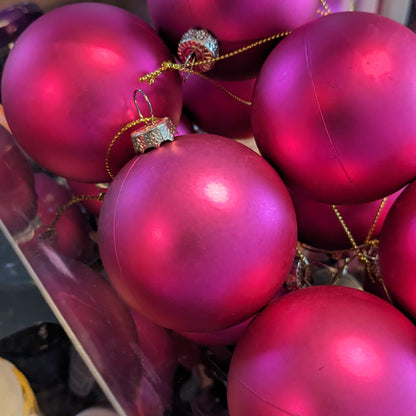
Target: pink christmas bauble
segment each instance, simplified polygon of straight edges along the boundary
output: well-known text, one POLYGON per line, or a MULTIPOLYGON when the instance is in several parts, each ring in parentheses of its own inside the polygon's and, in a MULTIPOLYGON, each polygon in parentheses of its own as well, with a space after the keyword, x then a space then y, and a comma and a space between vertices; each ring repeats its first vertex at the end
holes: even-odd
MULTIPOLYGON (((181 37, 190 29, 204 29, 209 31, 219 43, 219 54, 223 55, 236 50, 253 42, 297 27, 313 19, 320 4, 320 0, 294 0, 289 2, 277 0, 258 0, 254 6, 253 1, 243 0, 148 0, 147 4, 152 21, 156 29, 172 51, 176 52, 181 37)), ((249 51, 216 63, 209 74, 220 78, 233 80, 241 78, 251 78, 255 76, 264 60, 276 42, 268 42, 249 51)))
MULTIPOLYGON (((63 212, 56 224, 56 239, 53 244, 56 251, 65 256, 76 259, 87 259, 92 250, 93 243, 89 234, 92 230, 88 222, 86 217, 79 206, 75 204, 67 209, 63 212)), ((38 195, 38 206, 37 213, 42 223, 45 227, 51 225, 55 219, 59 209, 69 202, 72 197, 71 191, 62 185, 58 184, 53 178, 42 172, 39 172, 35 174, 35 188, 38 195)), ((44 227, 37 230, 35 238, 37 238, 45 231, 44 227)))
MULTIPOLYGON (((2 83, 2 97, 7 120, 17 140, 28 154, 38 163, 57 175, 80 181, 91 182, 104 182, 109 180, 105 165, 107 148, 115 135, 127 122, 139 118, 133 99, 133 93, 136 88, 141 88, 151 101, 155 117, 169 116, 177 125, 180 117, 182 102, 181 82, 178 73, 170 71, 160 76, 154 85, 138 84, 139 77, 157 69, 163 61, 169 60, 171 56, 167 48, 153 29, 139 18, 117 7, 95 3, 80 3, 57 8, 38 19, 20 36, 6 62, 2 83)), ((116 173, 134 154, 128 131, 121 137, 113 148, 110 157, 111 173, 116 173)), ((138 104, 144 116, 150 116, 148 106, 139 93, 138 104)))
POLYGON ((178 137, 174 142, 166 143, 159 148, 136 157, 122 169, 108 189, 99 218, 98 235, 100 254, 107 273, 114 287, 129 305, 157 324, 180 331, 202 332, 223 329, 247 319, 267 303, 282 285, 293 261, 296 243, 296 221, 293 206, 286 187, 271 166, 258 155, 243 145, 223 137, 211 135, 193 134, 178 137))
POLYGON ((37 195, 35 190, 33 173, 30 164, 28 160, 19 147, 13 137, 6 128, 0 125, 0 193, 1 197, 0 208, 0 218, 11 234, 13 234, 23 231, 36 216, 37 206, 37 195))
MULTIPOLYGON (((298 227, 298 240, 301 242, 313 247, 326 250, 342 250, 352 248, 352 245, 341 223, 337 217, 331 205, 312 200, 297 192, 290 191, 296 214, 298 227)), ((337 208, 345 224, 351 233, 356 243, 360 245, 364 243, 373 225, 382 200, 377 200, 372 202, 352 205, 337 205, 337 208)), ((380 212, 371 234, 371 239, 376 238, 380 233, 383 223, 390 208, 396 199, 403 190, 400 190, 388 197, 380 212)))
MULTIPOLYGON (((99 184, 69 180, 66 181, 73 194, 77 196, 86 195, 93 196, 97 196, 101 193, 105 194, 108 184, 99 184)), ((102 201, 95 199, 91 199, 80 202, 90 213, 98 217, 100 211, 102 206, 102 201)))
POLYGON ((299 28, 281 42, 269 56, 259 75, 253 95, 252 125, 255 139, 261 152, 276 168, 289 187, 304 193, 313 199, 332 204, 348 204, 372 201, 393 193, 412 180, 416 171, 416 120, 410 109, 416 106, 416 35, 399 23, 375 14, 359 12, 344 12, 325 16, 299 28), (387 173, 386 169, 390 166, 401 166, 387 173))
POLYGON ((330 416, 351 416, 408 415, 416 413, 416 328, 408 319, 389 303, 363 291, 339 286, 318 286, 299 290, 284 296, 265 309, 251 324, 237 346, 231 361, 228 382, 228 400, 230 416, 270 416, 275 415, 330 416))
MULTIPOLYGON (((184 110, 192 121, 201 129, 207 133, 216 134, 235 139, 245 139, 253 136, 252 132, 250 117, 252 107, 237 100, 226 93, 220 88, 205 79, 194 76, 190 76, 183 85, 184 110)), ((221 81, 221 85, 237 97, 250 102, 255 82, 255 78, 241 81, 221 81)))
POLYGON ((416 183, 412 182, 403 192, 393 205, 386 219, 381 233, 379 239, 379 256, 381 276, 389 293, 397 304, 414 318, 416 318, 416 272, 414 267, 416 259, 415 247, 416 241, 416 183))

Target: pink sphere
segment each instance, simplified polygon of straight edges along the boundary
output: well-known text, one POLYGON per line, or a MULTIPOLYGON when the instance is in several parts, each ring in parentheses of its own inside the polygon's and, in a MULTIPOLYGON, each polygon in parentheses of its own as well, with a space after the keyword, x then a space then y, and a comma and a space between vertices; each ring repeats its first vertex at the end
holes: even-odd
MULTIPOLYGON (((133 91, 139 87, 146 93, 152 105, 155 116, 161 117, 168 116, 177 124, 180 117, 182 102, 181 82, 178 74, 171 71, 160 76, 154 85, 140 84, 137 78, 158 68, 162 62, 170 59, 170 52, 153 29, 136 16, 116 7, 97 3, 81 3, 57 8, 38 19, 20 36, 8 58, 4 71, 2 83, 2 97, 7 120, 17 140, 28 154, 38 163, 57 175, 85 182, 104 182, 109 180, 105 165, 106 153, 109 145, 115 134, 129 121, 139 118, 133 99, 133 91)), ((114 147, 110 156, 110 167, 115 174, 134 154, 128 131, 122 136, 114 147)), ((143 114, 149 116, 148 106, 139 94, 138 103, 143 114)))
POLYGON ((23 231, 36 216, 37 206, 37 196, 34 184, 34 176, 29 162, 10 133, 0 124, 0 193, 1 197, 0 208, 0 218, 11 234, 13 234, 23 231))
MULTIPOLYGON (((97 196, 101 193, 105 193, 107 184, 99 184, 69 180, 67 180, 68 185, 74 195, 78 196, 85 195, 97 196)), ((90 213, 98 217, 100 211, 102 206, 102 201, 94 199, 82 201, 81 203, 90 213)))
POLYGON ((368 293, 342 286, 318 286, 299 290, 284 296, 265 309, 253 322, 237 345, 231 363, 228 381, 228 400, 230 416, 270 416, 275 415, 330 416, 352 416, 408 415, 416 413, 416 329, 410 321, 390 304, 368 293))
MULTIPOLYGON (((54 240, 54 247, 56 251, 65 256, 76 259, 86 259, 91 254, 93 242, 90 238, 91 227, 79 205, 75 204, 67 209, 63 213, 56 224, 56 240, 54 240)), ((55 179, 42 172, 35 173, 35 188, 38 195, 38 208, 37 213, 44 227, 38 228, 35 238, 45 231, 45 227, 50 226, 53 222, 59 209, 71 200, 72 196, 71 191, 62 185, 58 184, 55 179)))
MULTIPOLYGON (((251 110, 251 106, 238 101, 234 98, 227 94, 217 86, 206 80, 195 76, 190 76, 183 85, 184 110, 192 121, 201 129, 208 133, 221 135, 233 139, 244 139, 252 137, 251 120, 250 121, 251 110)), ((221 85, 236 96, 247 101, 251 101, 255 81, 255 77, 254 79, 235 81, 221 81, 221 85)))
POLYGON ((178 137, 174 142, 166 143, 160 148, 136 157, 122 169, 110 186, 103 204, 98 223, 98 239, 101 258, 111 282, 122 298, 132 307, 157 324, 180 331, 210 331, 226 328, 247 319, 268 302, 282 285, 292 264, 296 243, 296 221, 292 203, 286 187, 270 165, 258 155, 243 145, 223 137, 211 135, 192 134, 178 137))
POLYGON ((270 55, 263 66, 254 90, 252 118, 254 136, 261 152, 276 168, 289 187, 304 193, 313 199, 332 204, 348 204, 372 201, 393 193, 412 180, 416 171, 416 119, 410 109, 416 107, 416 35, 399 23, 375 14, 359 12, 344 12, 321 17, 295 31, 280 43, 270 55), (387 173, 387 166, 401 166, 387 173))
POLYGON ((387 288, 389 293, 398 304, 402 308, 414 318, 416 318, 416 272, 415 268, 416 256, 415 250, 416 238, 416 183, 412 182, 400 196, 393 205, 386 219, 380 236, 379 253, 380 260, 381 276, 387 288))
MULTIPOLYGON (((298 27, 315 17, 320 1, 316 0, 294 0, 289 2, 277 0, 258 0, 255 5, 248 0, 148 0, 147 4, 152 21, 156 29, 172 51, 176 52, 178 44, 182 36, 191 28, 200 28, 208 30, 218 41, 220 55, 234 51, 255 41, 298 27)), ((255 76, 264 60, 276 42, 268 42, 267 44, 244 53, 217 63, 209 74, 217 77, 230 79, 249 78, 255 76)))
MULTIPOLYGON (((331 205, 312 200, 297 192, 290 191, 296 214, 298 227, 298 240, 301 242, 313 247, 326 250, 338 250, 351 249, 352 245, 346 233, 336 215, 331 205)), ((337 208, 357 244, 360 245, 364 243, 373 224, 382 200, 377 200, 372 202, 352 205, 338 205, 337 208)), ((402 189, 388 197, 380 213, 370 238, 376 238, 379 234, 391 206, 402 191, 402 189)))

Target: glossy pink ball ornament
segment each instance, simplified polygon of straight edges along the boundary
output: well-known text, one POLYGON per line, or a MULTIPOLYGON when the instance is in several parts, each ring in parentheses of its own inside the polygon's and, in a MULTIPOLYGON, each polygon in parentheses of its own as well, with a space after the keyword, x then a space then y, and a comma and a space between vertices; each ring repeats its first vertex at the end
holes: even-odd
POLYGON ((359 12, 336 13, 317 19, 295 31, 281 42, 268 57, 259 75, 253 96, 252 125, 255 139, 261 152, 276 168, 289 187, 304 193, 313 199, 332 204, 349 204, 373 201, 397 191, 413 179, 416 171, 416 120, 410 109, 416 106, 416 35, 399 23, 375 14, 359 12), (390 166, 401 166, 397 169, 386 171, 390 166))
POLYGON ((285 185, 270 165, 258 155, 243 145, 223 137, 205 134, 192 134, 178 137, 175 141, 163 144, 159 149, 151 150, 131 160, 116 177, 107 191, 98 222, 98 240, 101 257, 106 271, 113 285, 123 299, 132 307, 157 324, 180 331, 204 332, 227 328, 248 318, 266 304, 282 285, 292 264, 296 245, 296 221, 293 206, 285 185))
MULTIPOLYGON (((2 97, 7 120, 18 142, 35 161, 57 175, 80 181, 91 182, 104 182, 109 180, 105 165, 107 149, 115 134, 127 123, 139 117, 133 99, 133 91, 140 86, 151 102, 155 117, 170 117, 175 124, 179 122, 182 103, 181 81, 178 74, 172 71, 162 74, 152 86, 145 84, 139 86, 138 78, 157 69, 163 61, 171 59, 170 52, 153 29, 138 17, 114 6, 96 3, 79 3, 54 9, 37 20, 20 36, 8 58, 4 71, 2 85, 2 97)), ((111 152, 110 165, 112 172, 116 173, 134 154, 128 131, 119 140, 111 152)), ((150 115, 147 103, 137 100, 144 117, 150 115)))
MULTIPOLYGON (((190 76, 183 84, 184 110, 189 117, 199 128, 208 133, 220 135, 234 139, 245 139, 253 136, 251 126, 250 116, 251 114, 251 106, 237 100, 233 97, 229 95, 220 88, 207 80, 196 76, 190 76)), ((247 102, 251 102, 253 89, 256 79, 252 79, 235 81, 221 81, 220 85, 239 98, 247 102)))
POLYGON ((291 415, 314 416, 351 416, 408 415, 416 413, 416 328, 408 319, 389 303, 363 291, 339 286, 317 286, 296 291, 282 297, 264 310, 251 324, 237 346, 231 361, 228 382, 228 400, 230 416, 272 416, 291 415))
MULTIPOLYGON (((219 55, 228 53, 261 39, 293 29, 313 19, 320 4, 320 0, 294 0, 289 2, 277 0, 261 0, 254 3, 248 0, 147 0, 148 7, 152 22, 158 32, 172 51, 176 53, 180 41, 183 35, 191 29, 205 29, 218 41, 219 55)), ((210 71, 208 75, 231 80, 254 77, 276 42, 269 42, 252 50, 216 63, 210 71)), ((197 55, 198 61, 203 59, 197 55)))
POLYGON ((415 251, 416 243, 416 183, 412 182, 403 192, 393 205, 385 221, 382 231, 380 235, 379 252, 381 276, 388 291, 395 302, 415 319, 416 317, 416 273, 415 269, 416 255, 415 251))
MULTIPOLYGON (((298 227, 298 240, 301 242, 313 247, 326 250, 340 250, 351 249, 352 245, 340 221, 337 217, 331 205, 315 201, 298 192, 290 191, 296 214, 298 227)), ((359 204, 347 205, 337 205, 338 210, 357 244, 360 245, 364 243, 373 225, 381 204, 383 200, 377 200, 372 202, 359 204)), ((379 214, 377 220, 371 233, 371 239, 376 238, 379 234, 391 206, 402 191, 400 190, 388 197, 379 214)))

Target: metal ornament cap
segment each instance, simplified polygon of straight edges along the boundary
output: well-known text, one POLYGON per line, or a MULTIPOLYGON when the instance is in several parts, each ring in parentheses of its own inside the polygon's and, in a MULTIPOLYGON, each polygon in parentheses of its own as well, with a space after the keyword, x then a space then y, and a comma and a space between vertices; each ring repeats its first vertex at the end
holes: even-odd
MULTIPOLYGON (((208 59, 216 59, 219 55, 219 46, 215 37, 205 29, 197 29, 191 28, 182 37, 178 45, 178 56, 181 62, 186 64, 192 54, 194 54, 197 62, 202 61, 202 62, 208 59)), ((201 72, 207 72, 214 66, 215 62, 207 62, 200 65, 195 65, 194 67, 201 72)))
POLYGON ((153 123, 134 131, 131 135, 133 146, 136 153, 144 153, 148 149, 155 148, 159 148, 162 143, 168 141, 173 141, 175 136, 177 132, 176 128, 173 123, 168 117, 164 117, 164 118, 157 120, 153 123))

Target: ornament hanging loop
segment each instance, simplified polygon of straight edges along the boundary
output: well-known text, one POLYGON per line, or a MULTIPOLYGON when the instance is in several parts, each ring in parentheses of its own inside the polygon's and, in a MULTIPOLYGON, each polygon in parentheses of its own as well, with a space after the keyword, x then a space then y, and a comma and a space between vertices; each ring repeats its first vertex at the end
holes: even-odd
POLYGON ((133 94, 133 98, 136 109, 139 115, 140 119, 144 119, 143 120, 148 127, 149 125, 149 124, 147 120, 143 115, 139 107, 137 100, 137 92, 141 93, 145 100, 148 105, 150 112, 150 117, 151 121, 150 125, 155 125, 154 124, 154 115, 152 106, 150 101, 146 93, 141 89, 136 89, 133 94))

